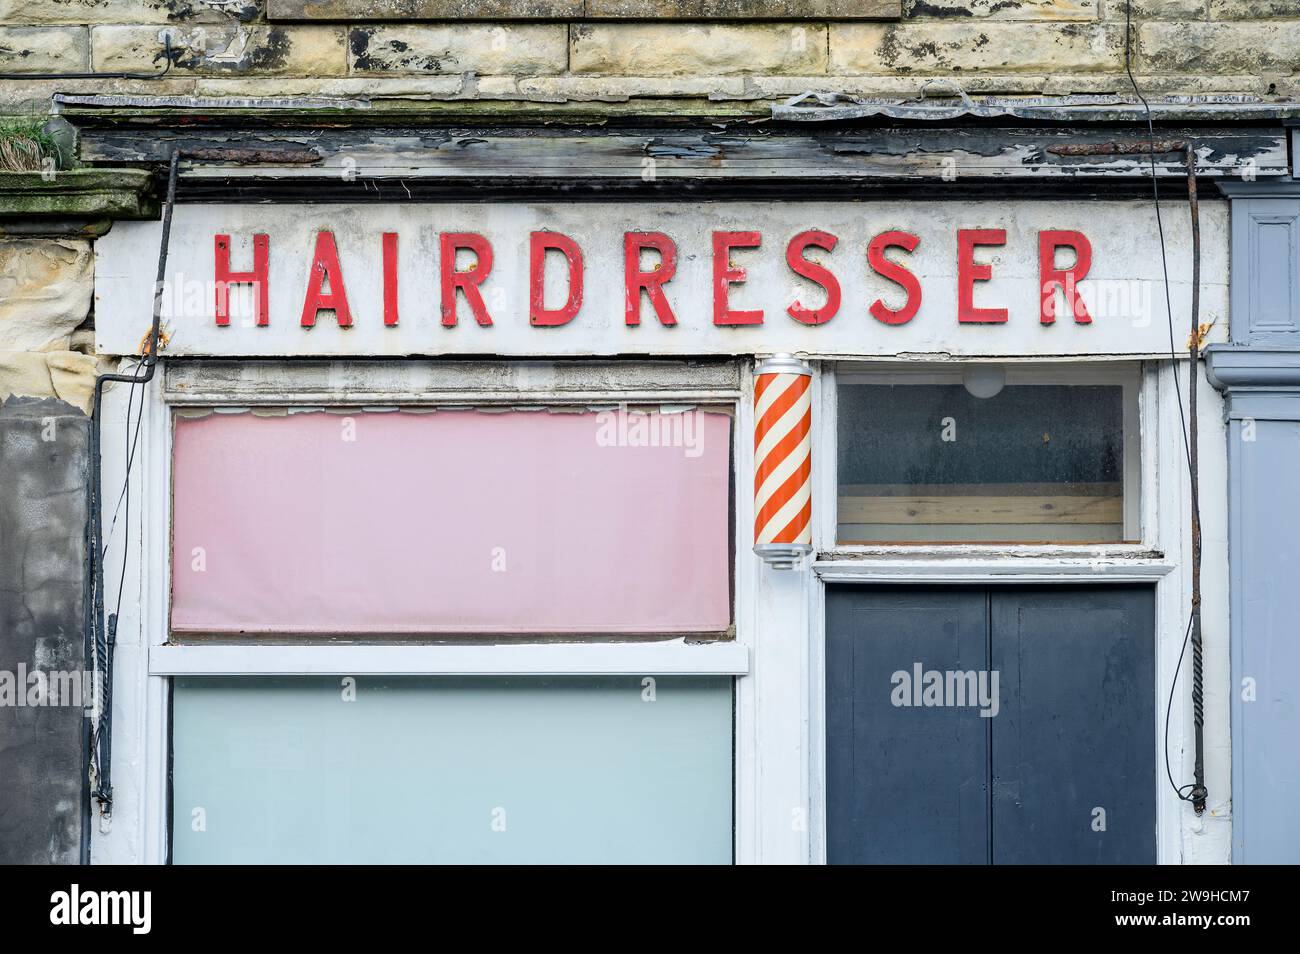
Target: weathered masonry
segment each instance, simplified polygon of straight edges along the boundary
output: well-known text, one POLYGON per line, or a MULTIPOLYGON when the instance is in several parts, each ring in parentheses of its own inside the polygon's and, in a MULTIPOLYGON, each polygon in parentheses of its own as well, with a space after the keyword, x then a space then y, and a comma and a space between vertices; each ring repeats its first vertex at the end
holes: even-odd
POLYGON ((1291 631, 1296 512, 1287 497, 1300 435, 1300 224, 1294 95, 1298 14, 1270 2, 781 2, 754 11, 726 2, 345 0, 178 7, 150 0, 4 6, 1 81, 0 188, 0 727, 0 858, 74 862, 1240 863, 1300 860, 1300 835, 1287 795, 1300 781, 1291 631))

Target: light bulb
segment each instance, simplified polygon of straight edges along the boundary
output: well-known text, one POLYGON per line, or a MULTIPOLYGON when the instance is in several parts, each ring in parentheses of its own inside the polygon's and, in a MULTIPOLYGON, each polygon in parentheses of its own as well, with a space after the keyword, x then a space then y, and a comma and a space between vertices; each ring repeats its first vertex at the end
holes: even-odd
POLYGON ((965 369, 963 375, 963 384, 965 388, 972 396, 982 399, 992 398, 1001 392, 1005 384, 1006 376, 1004 367, 994 364, 972 364, 965 369))

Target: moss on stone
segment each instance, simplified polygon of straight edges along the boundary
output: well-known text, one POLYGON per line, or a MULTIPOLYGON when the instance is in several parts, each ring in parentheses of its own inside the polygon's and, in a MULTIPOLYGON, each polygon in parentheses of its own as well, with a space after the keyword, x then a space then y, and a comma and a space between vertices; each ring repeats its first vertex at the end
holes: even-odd
POLYGON ((157 215, 158 206, 152 173, 142 169, 83 169, 52 172, 0 172, 0 218, 16 216, 108 216, 114 218, 151 218, 157 215))

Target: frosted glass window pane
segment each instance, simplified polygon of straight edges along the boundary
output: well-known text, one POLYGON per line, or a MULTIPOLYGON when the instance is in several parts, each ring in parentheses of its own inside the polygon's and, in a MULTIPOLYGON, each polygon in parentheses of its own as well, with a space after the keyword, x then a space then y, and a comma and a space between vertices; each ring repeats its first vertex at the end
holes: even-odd
POLYGON ((1125 418, 1135 419, 1135 409, 1125 409, 1126 389, 1119 384, 1008 384, 990 397, 977 397, 960 384, 846 384, 838 386, 838 541, 844 543, 967 542, 1116 542, 1125 539, 1127 470, 1125 418))
POLYGON ((730 626, 730 416, 715 412, 605 414, 588 412, 438 410, 434 412, 219 414, 175 420, 172 629, 182 633, 469 633, 718 633, 730 626))
POLYGON ((340 677, 175 678, 173 696, 173 861, 180 863, 730 863, 732 857, 732 681, 725 677, 658 677, 649 702, 642 677, 540 678, 358 677, 355 702, 344 701, 340 677))

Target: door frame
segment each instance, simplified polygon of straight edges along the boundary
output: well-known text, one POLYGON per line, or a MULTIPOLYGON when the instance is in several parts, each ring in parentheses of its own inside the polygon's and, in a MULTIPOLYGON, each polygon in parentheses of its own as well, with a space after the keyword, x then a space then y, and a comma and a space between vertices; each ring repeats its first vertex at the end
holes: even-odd
MULTIPOLYGON (((1146 583, 1155 587, 1155 666, 1157 863, 1174 864, 1206 860, 1183 846, 1188 834, 1202 834, 1207 828, 1174 793, 1165 774, 1165 716, 1184 635, 1189 590, 1190 529, 1181 518, 1190 509, 1190 493, 1171 362, 1142 363, 1137 438, 1140 442, 1140 542, 1108 545, 1001 545, 961 544, 897 546, 837 546, 835 506, 814 507, 814 555, 804 588, 810 633, 805 687, 809 792, 808 862, 826 864, 825 588, 828 583, 1031 585, 1146 583)), ((837 497, 835 367, 824 365, 815 369, 814 472, 815 500, 834 501, 837 497)), ((1203 525, 1214 511, 1204 504, 1226 495, 1226 451, 1215 393, 1202 379, 1198 398, 1205 401, 1200 434, 1203 451, 1200 494, 1203 525)), ((1184 659, 1168 721, 1169 762, 1176 780, 1191 778, 1190 660, 1184 659)), ((1225 586, 1211 582, 1203 602, 1206 632, 1225 637, 1221 655, 1226 659, 1227 607, 1225 586)), ((1226 581, 1226 546, 1207 534, 1205 550, 1207 579, 1222 559, 1226 581)), ((1207 715, 1207 750, 1218 744, 1227 752, 1226 699, 1221 699, 1226 719, 1221 727, 1207 715)), ((1221 804, 1228 804, 1227 762, 1215 766, 1221 804)), ((1187 364, 1182 362, 1178 382, 1185 389, 1187 364)), ((1231 843, 1226 824, 1215 839, 1231 843)), ((1214 691, 1207 677, 1207 697, 1214 691)))

